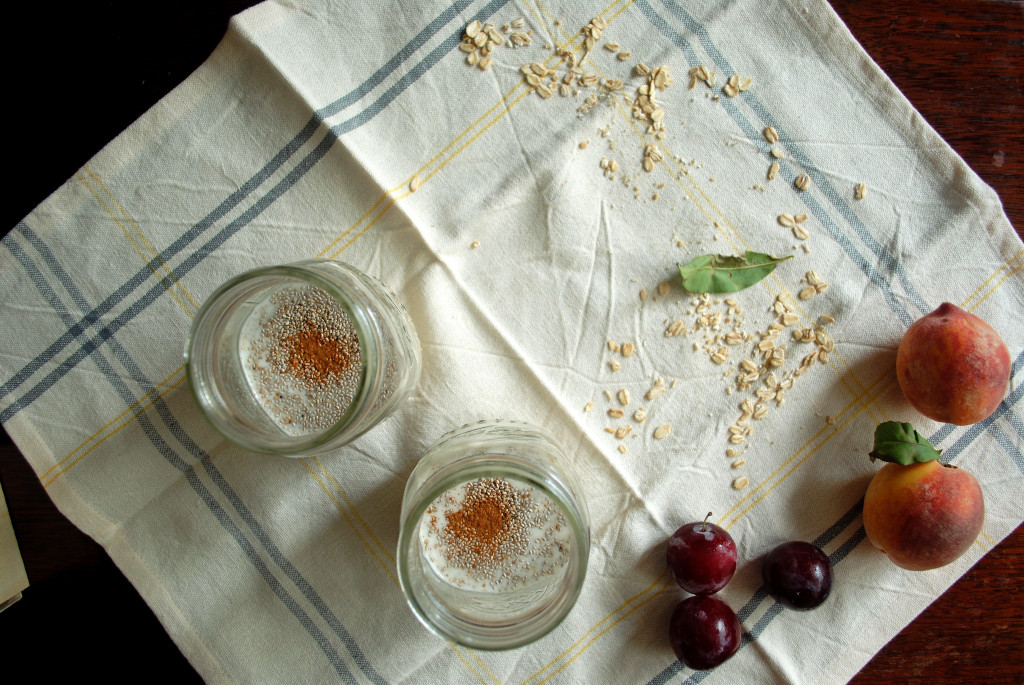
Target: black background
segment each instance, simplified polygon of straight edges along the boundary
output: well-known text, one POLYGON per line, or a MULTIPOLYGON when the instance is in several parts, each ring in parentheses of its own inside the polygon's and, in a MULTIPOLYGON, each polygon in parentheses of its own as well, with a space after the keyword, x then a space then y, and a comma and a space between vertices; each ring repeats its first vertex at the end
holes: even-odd
MULTIPOLYGON (((210 55, 225 34, 231 16, 257 3, 225 0, 179 3, 134 2, 33 3, 5 12, 5 40, 0 42, 5 70, 7 136, 4 151, 10 174, 2 205, 4 235, 124 129, 192 73, 210 55)), ((19 662, 31 669, 33 681, 57 682, 97 675, 111 682, 202 682, 143 600, 114 565, 102 548, 67 521, 44 494, 29 501, 7 499, 30 583, 22 599, 0 614, 0 681, 8 681, 19 662), (64 548, 54 562, 53 539, 58 536, 64 548)), ((43 490, 24 459, 5 460, 0 476, 6 490, 43 490)))

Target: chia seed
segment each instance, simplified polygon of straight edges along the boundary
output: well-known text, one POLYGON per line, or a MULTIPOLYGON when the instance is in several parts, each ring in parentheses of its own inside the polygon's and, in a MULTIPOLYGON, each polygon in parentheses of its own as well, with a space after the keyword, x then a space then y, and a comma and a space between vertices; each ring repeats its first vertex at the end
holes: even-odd
POLYGON ((554 577, 568 565, 572 544, 566 516, 550 497, 531 485, 499 477, 468 481, 447 490, 427 508, 420 527, 420 538, 424 554, 429 563, 446 582, 463 589, 499 593, 517 590, 541 580, 554 577))
POLYGON ((359 338, 348 315, 335 299, 317 286, 303 285, 283 289, 275 293, 249 317, 241 332, 240 347, 243 370, 254 395, 268 415, 286 434, 299 435, 319 433, 336 424, 352 402, 359 388, 361 373, 361 354, 359 338))

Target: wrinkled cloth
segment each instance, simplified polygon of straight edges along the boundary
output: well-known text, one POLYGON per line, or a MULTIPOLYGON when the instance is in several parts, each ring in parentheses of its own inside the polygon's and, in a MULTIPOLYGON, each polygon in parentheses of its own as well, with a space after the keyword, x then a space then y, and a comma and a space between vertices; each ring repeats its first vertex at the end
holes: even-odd
POLYGON ((29 585, 28 579, 2 489, 0 489, 0 612, 21 598, 21 594, 29 585))
POLYGON ((366 4, 301 1, 264 3, 234 18, 221 45, 200 69, 93 158, 3 239, 0 419, 62 512, 108 551, 200 674, 210 682, 622 682, 843 682, 1024 518, 1024 429, 1020 402, 1024 339, 1024 251, 996 196, 918 115, 823 2, 620 0, 608 5, 469 0, 366 4), (188 388, 181 349, 197 308, 220 283, 249 269, 317 257, 342 260, 384 281, 407 307, 422 343, 424 372, 414 395, 395 415, 349 446, 303 459, 256 455, 225 442, 199 414, 188 388), (591 561, 580 600, 560 626, 527 648, 482 653, 444 642, 418 624, 398 587, 395 558, 403 486, 418 458, 442 433, 489 417, 525 420, 549 429, 581 477, 591 519, 591 561), (874 428, 885 420, 909 421, 953 462, 978 476, 988 505, 983 532, 964 557, 924 574, 902 571, 869 544, 860 519, 874 428), (1010 348, 1013 378, 1007 396, 991 418, 964 428, 930 421, 906 404, 895 378, 896 348, 907 326, 947 300, 993 324, 1010 348), (719 596, 737 611, 747 637, 735 657, 712 672, 693 672, 674 659, 667 637, 668 616, 684 594, 666 572, 665 541, 676 528, 709 512, 738 542, 739 571, 719 596), (812 541, 830 556, 836 574, 832 596, 814 612, 786 611, 761 586, 760 557, 792 538, 812 541), (676 266, 703 254, 748 251, 787 257, 766 280, 730 296, 684 293, 676 266), (473 20, 492 23, 502 37, 486 70, 469 64, 459 42, 473 20), (559 50, 584 55, 584 27, 596 16, 605 26, 573 84, 559 50), (640 66, 667 69, 648 112, 636 104, 647 77, 640 66), (543 64, 540 90, 525 82, 521 66, 543 64), (630 426, 625 439, 605 431, 630 426), (513 30, 531 39, 515 47, 513 30))

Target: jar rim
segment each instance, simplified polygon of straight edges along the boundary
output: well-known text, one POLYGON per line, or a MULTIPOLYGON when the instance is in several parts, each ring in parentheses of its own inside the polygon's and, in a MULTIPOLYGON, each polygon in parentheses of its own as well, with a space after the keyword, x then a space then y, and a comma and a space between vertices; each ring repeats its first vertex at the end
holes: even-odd
POLYGON ((245 272, 229 279, 212 292, 197 312, 185 341, 184 360, 191 393, 201 412, 218 432, 232 442, 248 450, 284 456, 301 457, 317 451, 342 436, 348 428, 355 424, 381 374, 382 345, 379 324, 355 300, 352 293, 347 292, 335 282, 310 267, 315 264, 329 262, 347 272, 353 269, 349 265, 331 260, 308 260, 291 264, 267 266, 245 272), (283 277, 295 281, 296 285, 305 283, 318 288, 327 293, 345 312, 354 327, 360 347, 360 367, 357 391, 342 414, 332 426, 317 433, 293 436, 283 433, 272 441, 247 439, 249 435, 246 431, 231 431, 213 412, 207 398, 200 393, 200 372, 194 348, 200 329, 217 306, 224 304, 224 298, 245 285, 266 279, 283 277))
MULTIPOLYGON (((420 622, 440 637, 482 650, 502 650, 516 648, 535 641, 555 628, 573 608, 581 591, 589 561, 589 518, 584 497, 570 470, 538 463, 528 457, 483 451, 491 453, 464 456, 447 463, 437 472, 420 481, 414 492, 407 492, 403 499, 397 555, 399 582, 410 607, 420 622), (418 590, 413 578, 417 563, 412 557, 414 546, 418 554, 419 527, 428 507, 439 497, 453 487, 483 477, 502 477, 530 485, 549 497, 564 514, 572 534, 573 550, 567 563, 571 567, 558 595, 537 613, 524 622, 483 626, 444 611, 443 603, 431 599, 429 590, 418 590)), ((522 437, 542 438, 547 448, 564 460, 564 455, 547 432, 529 424, 517 421, 485 422, 463 426, 444 435, 428 449, 421 461, 456 438, 480 433, 484 429, 508 429, 522 437)))

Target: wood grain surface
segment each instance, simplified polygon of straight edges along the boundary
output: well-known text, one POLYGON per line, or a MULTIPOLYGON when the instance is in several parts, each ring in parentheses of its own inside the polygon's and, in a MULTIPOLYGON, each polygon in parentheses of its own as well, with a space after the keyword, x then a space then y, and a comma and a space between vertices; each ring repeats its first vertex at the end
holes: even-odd
MULTIPOLYGON (((75 4, 54 21, 54 7, 41 3, 20 9, 23 15, 8 21, 16 36, 1 46, 7 65, 19 65, 8 77, 8 92, 17 94, 8 158, 20 176, 3 204, 3 231, 11 228, 104 145, 190 73, 209 55, 226 29, 228 17, 253 3, 227 0, 192 3, 158 15, 147 5, 121 1, 75 4), (43 51, 52 58, 44 63, 31 58, 43 51)), ((927 120, 985 181, 999 192, 1009 218, 1020 233, 1024 223, 1024 3, 987 0, 834 0, 832 5, 864 47, 927 120)), ((6 654, 28 659, 54 680, 93 675, 124 683, 152 673, 181 684, 200 681, 150 610, 102 549, 60 515, 15 446, 5 436, 0 446, 0 475, 31 584, 22 600, 0 615, 0 641, 6 654)), ((1024 671, 1024 525, 992 551, 889 644, 854 678, 853 683, 1023 683, 1024 671)))
MULTIPOLYGON (((1000 196, 1011 223, 1024 237, 1024 146, 1021 117, 1024 112, 1024 3, 987 0, 885 2, 857 0, 833 0, 832 4, 856 38, 931 125, 1000 196)), ((871 660, 852 682, 858 685, 873 683, 1024 683, 1024 525, 994 549, 871 660)))

